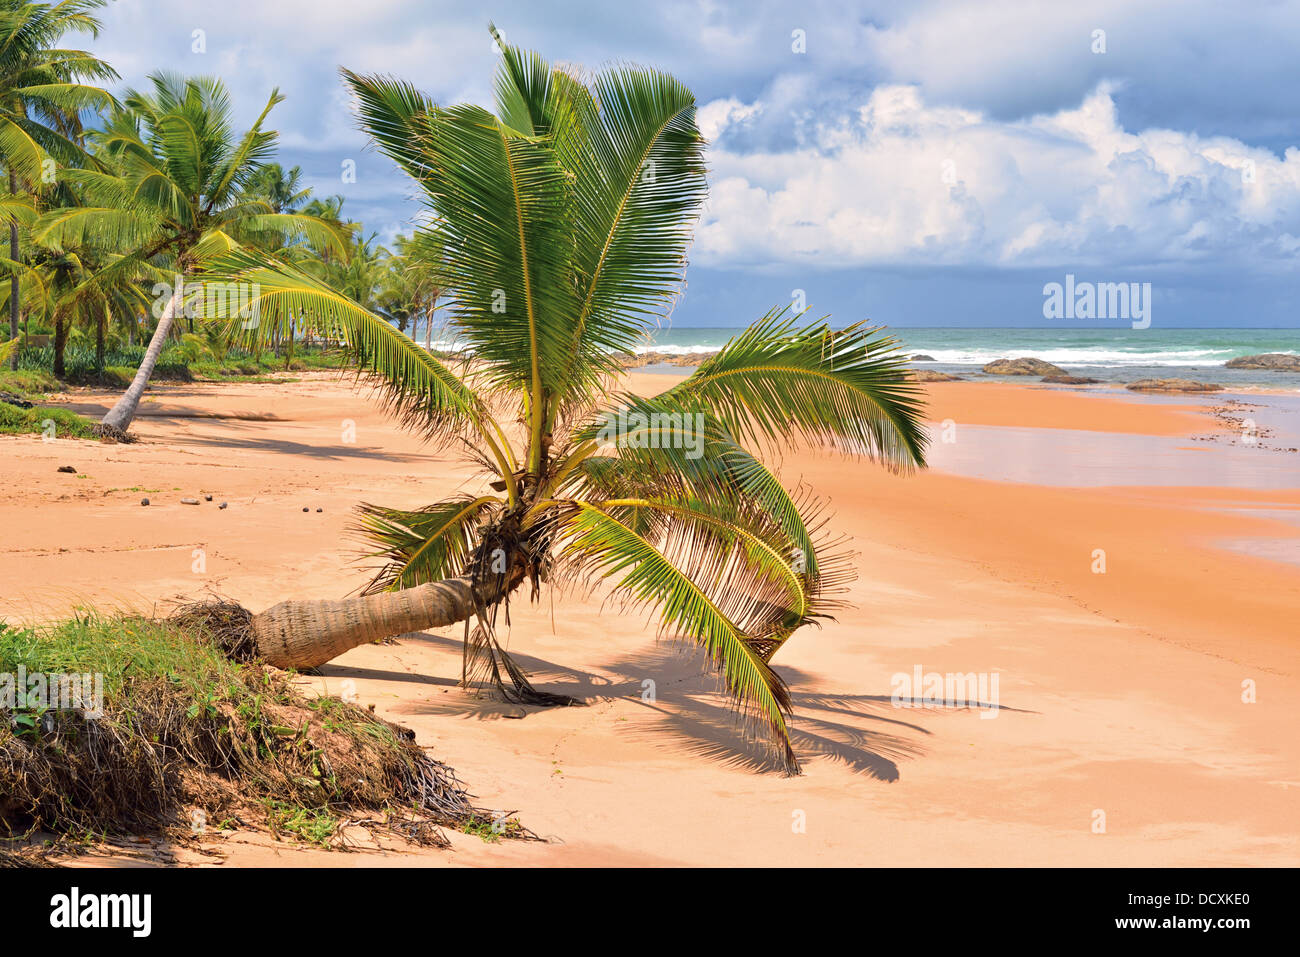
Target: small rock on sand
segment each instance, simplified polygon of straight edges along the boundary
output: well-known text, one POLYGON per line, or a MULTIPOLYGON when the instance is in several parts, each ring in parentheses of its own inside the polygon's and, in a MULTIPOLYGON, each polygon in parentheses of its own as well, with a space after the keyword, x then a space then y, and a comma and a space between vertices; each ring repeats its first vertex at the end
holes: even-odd
POLYGON ((1044 376, 1041 381, 1045 383, 1057 384, 1074 385, 1096 384, 1102 381, 1095 378, 1067 375, 1054 375, 1044 376))
POLYGON ((223 501, 223 502, 219 504, 218 508, 221 509, 226 509, 228 505, 228 503, 223 501))
POLYGON ((1037 376, 1058 375, 1067 375, 1067 371, 1046 361, 1030 357, 1022 357, 1014 359, 999 359, 985 365, 982 369, 984 373, 994 375, 1033 375, 1037 376))
POLYGON ((213 500, 213 496, 210 494, 208 494, 204 496, 204 500, 208 502, 210 502, 213 500))
POLYGON ((1213 392, 1222 391, 1223 387, 1217 384, 1205 383, 1179 378, 1162 378, 1158 379, 1145 379, 1127 384, 1126 389, 1140 391, 1185 392, 1213 392))
POLYGON ((143 506, 150 506, 150 501, 147 497, 142 499, 140 504, 143 506))
POLYGON ((197 506, 199 502, 197 498, 181 498, 181 504, 189 505, 193 505, 197 506))
POLYGON ((58 467, 57 471, 60 473, 76 474, 77 472, 76 467, 68 465, 58 467))

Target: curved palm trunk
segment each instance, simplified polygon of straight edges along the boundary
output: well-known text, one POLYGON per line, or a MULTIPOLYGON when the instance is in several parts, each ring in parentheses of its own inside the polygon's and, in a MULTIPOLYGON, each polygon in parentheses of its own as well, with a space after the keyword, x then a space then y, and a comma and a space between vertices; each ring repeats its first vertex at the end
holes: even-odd
POLYGON ((306 668, 318 666, 359 645, 402 634, 453 625, 473 617, 478 609, 501 600, 523 580, 523 570, 517 568, 507 577, 476 585, 472 576, 464 575, 405 589, 340 600, 288 600, 252 617, 251 630, 260 656, 269 664, 283 668, 306 668))
POLYGON ((162 350, 175 318, 179 311, 184 292, 182 284, 178 282, 168 303, 164 310, 141 363, 128 389, 101 421, 96 431, 104 435, 119 438, 124 437, 131 424, 162 350))

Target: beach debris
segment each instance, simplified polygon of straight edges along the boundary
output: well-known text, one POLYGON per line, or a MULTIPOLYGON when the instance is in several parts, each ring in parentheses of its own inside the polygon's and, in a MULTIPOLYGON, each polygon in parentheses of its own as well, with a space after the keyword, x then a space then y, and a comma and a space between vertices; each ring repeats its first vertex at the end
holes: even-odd
POLYGON ((181 504, 189 505, 193 505, 197 506, 199 504, 199 500, 196 498, 183 498, 180 500, 181 504))
POLYGON ((1281 353, 1268 353, 1239 357, 1225 362, 1225 368, 1293 372, 1300 372, 1300 355, 1281 353))
POLYGON ((227 508, 228 507, 228 503, 224 501, 219 504, 218 508, 223 510, 227 508))
POLYGON ((1204 383, 1182 378, 1148 378, 1127 384, 1126 388, 1135 391, 1186 392, 1215 392, 1223 390, 1223 386, 1213 383, 1204 383))
POLYGON ((140 504, 143 506, 150 506, 150 499, 146 497, 142 499, 140 504))
POLYGON ((1091 377, 1076 376, 1065 374, 1043 376, 1041 381, 1045 383, 1071 385, 1077 385, 1096 384, 1102 381, 1091 377))
POLYGON ((1032 375, 1036 376, 1059 375, 1068 375, 1067 371, 1051 363, 1032 357, 1021 357, 1013 359, 999 359, 986 364, 981 368, 984 373, 992 375, 1032 375))
POLYGON ((77 470, 75 467, 68 465, 58 467, 57 471, 60 473, 76 474, 77 470))

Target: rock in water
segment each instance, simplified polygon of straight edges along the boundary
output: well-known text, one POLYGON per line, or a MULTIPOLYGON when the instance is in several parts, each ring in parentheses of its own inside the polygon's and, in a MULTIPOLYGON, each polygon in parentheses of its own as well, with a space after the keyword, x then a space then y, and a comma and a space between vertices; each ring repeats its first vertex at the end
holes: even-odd
POLYGON ((1225 368, 1240 369, 1295 372, 1300 372, 1300 355, 1281 353, 1270 353, 1235 358, 1225 363, 1225 368))
POLYGON ((1213 392, 1222 391, 1223 387, 1217 384, 1205 383, 1179 378, 1163 378, 1159 379, 1145 379, 1127 384, 1126 389, 1137 391, 1187 392, 1213 392))
POLYGON ((1043 377, 1041 381, 1045 383, 1073 385, 1096 384, 1102 381, 1094 378, 1069 375, 1051 375, 1043 377))
POLYGON ((916 354, 911 356, 911 361, 925 361, 930 362, 937 361, 932 356, 925 354, 916 354))
POLYGON ((1066 370, 1048 362, 1030 357, 1022 357, 1014 359, 999 359, 985 365, 982 369, 984 373, 994 375, 1032 375, 1036 376, 1059 375, 1067 375, 1066 370))

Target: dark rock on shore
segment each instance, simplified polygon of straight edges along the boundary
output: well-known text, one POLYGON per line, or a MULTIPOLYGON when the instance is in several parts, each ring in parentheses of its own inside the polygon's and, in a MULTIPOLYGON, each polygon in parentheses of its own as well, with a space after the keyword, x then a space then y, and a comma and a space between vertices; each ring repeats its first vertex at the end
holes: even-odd
POLYGON ((1066 374, 1055 374, 1042 377, 1041 381, 1045 383, 1072 385, 1077 385, 1096 384, 1102 381, 1094 378, 1088 377, 1075 376, 1066 374))
POLYGON ((1159 379, 1145 379, 1127 384, 1126 389, 1138 391, 1183 392, 1215 392, 1224 390, 1221 385, 1179 378, 1161 378, 1159 379))
POLYGON ((1051 363, 1031 357, 1022 357, 1014 359, 999 359, 985 365, 982 369, 984 373, 994 375, 1032 375, 1037 376, 1060 375, 1069 375, 1065 370, 1051 363))
POLYGON ((1237 369, 1300 372, 1300 355, 1295 355, 1283 353, 1269 353, 1235 358, 1224 364, 1226 368, 1237 369))
POLYGON ((912 377, 919 382, 937 382, 960 381, 968 381, 964 377, 930 370, 915 370, 911 370, 912 377))

